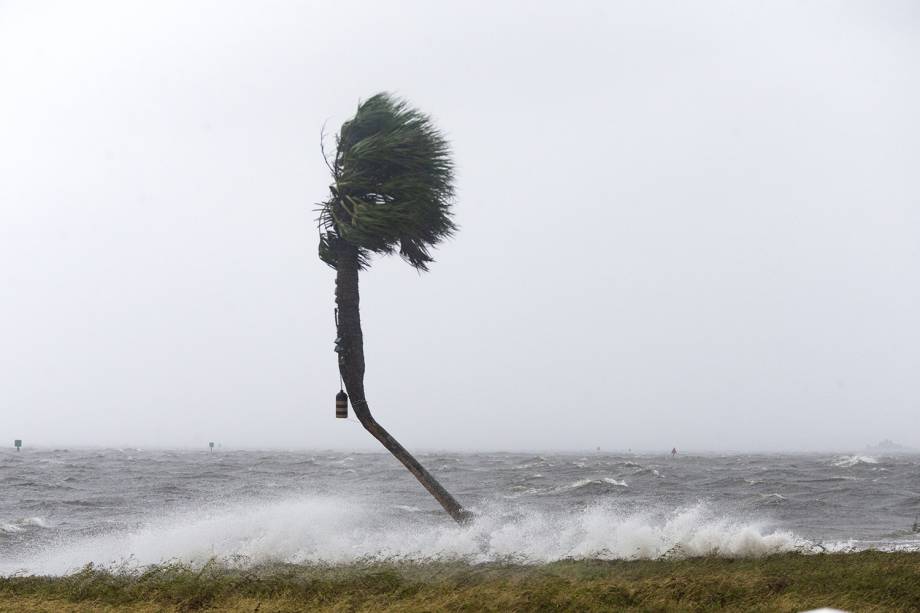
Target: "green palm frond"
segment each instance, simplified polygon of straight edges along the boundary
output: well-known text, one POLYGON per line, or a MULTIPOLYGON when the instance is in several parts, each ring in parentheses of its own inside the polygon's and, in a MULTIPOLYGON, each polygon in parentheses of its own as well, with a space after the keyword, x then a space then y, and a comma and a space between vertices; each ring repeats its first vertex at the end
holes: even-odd
POLYGON ((449 144, 429 118, 399 99, 382 92, 361 103, 354 117, 343 124, 337 137, 335 158, 330 162, 334 183, 330 187, 330 197, 320 205, 318 221, 320 232, 319 256, 332 267, 336 266, 336 246, 343 240, 358 249, 360 266, 366 268, 371 253, 388 254, 396 252, 417 269, 424 270, 433 259, 428 249, 451 235, 457 229, 450 216, 453 196, 453 165, 449 144))

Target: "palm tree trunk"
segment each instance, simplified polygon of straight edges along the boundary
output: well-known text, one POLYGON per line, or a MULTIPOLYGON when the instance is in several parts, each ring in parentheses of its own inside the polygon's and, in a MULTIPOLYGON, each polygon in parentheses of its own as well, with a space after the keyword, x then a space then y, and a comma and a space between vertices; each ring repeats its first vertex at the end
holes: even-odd
POLYGON ((472 517, 435 478, 392 436, 375 420, 371 413, 365 396, 364 377, 365 366, 359 308, 358 253, 353 246, 345 244, 339 247, 337 256, 336 301, 338 312, 338 335, 340 340, 339 369, 352 405, 354 412, 363 426, 373 436, 411 472, 425 488, 458 523, 464 523, 472 517))

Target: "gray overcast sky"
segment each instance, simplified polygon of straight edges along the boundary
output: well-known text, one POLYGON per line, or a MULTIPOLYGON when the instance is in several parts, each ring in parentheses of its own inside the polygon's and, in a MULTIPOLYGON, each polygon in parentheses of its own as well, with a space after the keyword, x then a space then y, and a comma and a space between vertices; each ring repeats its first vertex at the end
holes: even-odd
POLYGON ((369 400, 379 420, 411 449, 670 449, 820 449, 858 447, 888 437, 920 448, 920 4, 913 2, 640 2, 0 2, 0 438, 42 445, 190 445, 379 448, 357 424, 334 420, 333 272, 317 260, 314 203, 326 196, 329 179, 317 146, 324 121, 333 132, 363 98, 385 89, 404 96, 434 117, 453 142, 458 166, 457 237, 437 251, 431 274, 419 275, 397 258, 377 261, 361 280, 369 400))

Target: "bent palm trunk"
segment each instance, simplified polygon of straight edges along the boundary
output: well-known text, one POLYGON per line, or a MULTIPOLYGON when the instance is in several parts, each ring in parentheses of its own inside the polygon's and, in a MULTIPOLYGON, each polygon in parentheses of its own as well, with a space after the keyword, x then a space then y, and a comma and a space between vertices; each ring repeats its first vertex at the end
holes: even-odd
POLYGON ((339 369, 354 411, 363 427, 373 436, 411 472, 425 488, 458 523, 465 523, 471 516, 439 482, 394 438, 375 420, 371 413, 365 396, 364 383, 365 365, 359 307, 358 252, 352 245, 341 245, 337 258, 336 301, 338 312, 338 333, 340 341, 339 369))

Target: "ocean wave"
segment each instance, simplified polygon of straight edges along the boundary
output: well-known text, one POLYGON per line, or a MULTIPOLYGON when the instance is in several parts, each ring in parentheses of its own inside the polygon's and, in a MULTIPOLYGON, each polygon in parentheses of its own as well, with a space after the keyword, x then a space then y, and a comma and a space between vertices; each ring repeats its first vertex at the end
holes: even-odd
POLYGON ((859 465, 867 465, 878 464, 879 460, 871 456, 859 455, 852 455, 850 456, 842 456, 834 459, 831 463, 833 466, 842 467, 851 467, 859 465))
POLYGON ((606 478, 592 479, 586 478, 577 480, 571 483, 553 488, 545 491, 545 493, 552 494, 556 494, 570 492, 577 490, 588 489, 609 489, 609 486, 622 487, 629 487, 625 481, 619 480, 613 478, 605 477, 606 478))
POLYGON ((48 524, 44 518, 36 516, 34 517, 30 517, 18 519, 11 522, 6 522, 0 523, 0 532, 4 532, 9 534, 23 532, 31 528, 49 528, 48 524))
POLYGON ((547 491, 524 485, 515 485, 510 488, 513 493, 504 495, 503 498, 507 500, 512 500, 524 497, 541 494, 547 491))
POLYGON ((276 561, 294 563, 347 563, 374 560, 431 561, 452 560, 479 563, 495 561, 542 563, 565 559, 655 559, 660 557, 715 555, 735 557, 757 556, 805 547, 807 543, 790 532, 766 529, 761 523, 720 516, 704 505, 663 512, 624 512, 609 505, 594 505, 577 512, 522 511, 500 506, 479 509, 473 522, 461 526, 437 516, 415 513, 382 513, 377 505, 338 498, 311 498, 281 502, 243 505, 217 513, 189 512, 150 522, 140 529, 110 533, 51 547, 12 566, 0 567, 0 573, 65 574, 90 563, 103 566, 132 564, 139 567, 173 560, 198 565, 214 559, 247 565, 276 561))
POLYGON ((551 467, 554 465, 548 461, 544 456, 536 456, 527 459, 516 465, 512 466, 512 469, 517 470, 539 467, 551 467))

